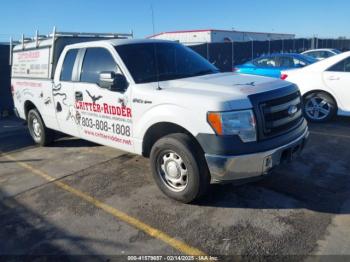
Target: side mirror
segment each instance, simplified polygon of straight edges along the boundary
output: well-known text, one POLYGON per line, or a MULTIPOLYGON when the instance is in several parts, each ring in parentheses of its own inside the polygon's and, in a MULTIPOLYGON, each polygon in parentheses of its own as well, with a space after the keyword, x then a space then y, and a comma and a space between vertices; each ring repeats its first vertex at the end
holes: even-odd
POLYGON ((109 72, 101 72, 99 76, 99 85, 101 88, 105 88, 111 91, 123 92, 127 89, 128 85, 128 83, 124 75, 111 71, 109 72))

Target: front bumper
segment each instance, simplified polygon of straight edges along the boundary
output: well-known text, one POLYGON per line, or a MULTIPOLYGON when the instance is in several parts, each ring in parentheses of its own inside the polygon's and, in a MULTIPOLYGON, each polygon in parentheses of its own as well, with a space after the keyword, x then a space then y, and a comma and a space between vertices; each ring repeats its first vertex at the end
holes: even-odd
POLYGON ((234 156, 204 154, 211 174, 212 182, 221 182, 238 180, 251 178, 266 174, 274 167, 278 165, 282 162, 291 160, 302 151, 309 135, 307 127, 301 136, 289 143, 283 146, 263 152, 234 156))

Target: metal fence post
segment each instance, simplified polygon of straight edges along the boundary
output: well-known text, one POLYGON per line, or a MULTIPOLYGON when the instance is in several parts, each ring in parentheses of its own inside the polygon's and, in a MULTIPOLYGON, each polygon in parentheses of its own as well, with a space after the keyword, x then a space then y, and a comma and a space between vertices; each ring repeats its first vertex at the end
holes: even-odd
POLYGON ((251 44, 252 42, 251 49, 251 60, 255 59, 254 58, 254 42, 252 39, 251 44))
POLYGON ((233 67, 234 63, 234 43, 232 40, 231 45, 231 67, 233 67))
POLYGON ((207 49, 207 60, 210 61, 209 50, 209 43, 206 43, 207 49))

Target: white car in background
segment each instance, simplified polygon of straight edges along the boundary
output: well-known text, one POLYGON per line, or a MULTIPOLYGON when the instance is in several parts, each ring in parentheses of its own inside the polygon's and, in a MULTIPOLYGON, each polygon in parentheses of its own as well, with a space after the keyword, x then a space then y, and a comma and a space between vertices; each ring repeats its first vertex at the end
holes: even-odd
POLYGON ((297 84, 303 97, 303 108, 304 114, 308 120, 315 122, 323 122, 329 120, 336 114, 346 116, 350 116, 350 51, 348 51, 299 69, 283 71, 281 75, 281 78, 291 82, 297 84))
POLYGON ((312 57, 318 60, 322 60, 333 56, 341 53, 342 52, 336 49, 311 49, 313 50, 308 50, 304 52, 300 53, 303 55, 307 55, 306 56, 312 57))

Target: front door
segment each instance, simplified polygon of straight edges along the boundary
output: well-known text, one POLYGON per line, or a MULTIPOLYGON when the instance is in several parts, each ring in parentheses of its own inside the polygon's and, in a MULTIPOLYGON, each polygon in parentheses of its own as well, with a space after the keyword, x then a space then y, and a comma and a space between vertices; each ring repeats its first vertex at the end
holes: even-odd
POLYGON ((324 80, 326 84, 333 92, 336 96, 338 101, 340 101, 340 105, 337 106, 344 111, 350 112, 350 57, 349 57, 339 62, 327 70, 323 74, 324 80))
POLYGON ((118 66, 115 58, 110 50, 98 47, 84 49, 85 53, 82 62, 79 81, 75 85, 75 93, 79 95, 80 99, 76 101, 76 109, 80 116, 80 129, 81 137, 87 140, 93 141, 97 143, 118 148, 126 151, 133 152, 132 129, 132 113, 130 97, 130 88, 120 92, 114 91, 99 86, 100 72, 109 72, 122 73, 118 66))
POLYGON ((71 49, 66 53, 59 76, 56 80, 55 78, 52 89, 52 92, 56 114, 56 117, 60 131, 70 135, 79 137, 79 118, 75 109, 75 83, 73 82, 74 72, 77 67, 77 55, 79 51, 78 49, 71 49))

